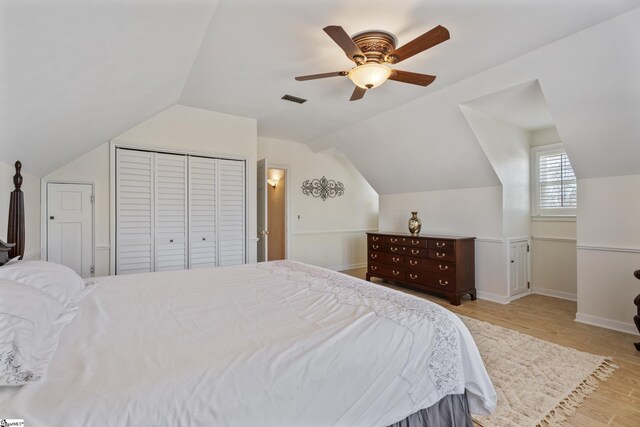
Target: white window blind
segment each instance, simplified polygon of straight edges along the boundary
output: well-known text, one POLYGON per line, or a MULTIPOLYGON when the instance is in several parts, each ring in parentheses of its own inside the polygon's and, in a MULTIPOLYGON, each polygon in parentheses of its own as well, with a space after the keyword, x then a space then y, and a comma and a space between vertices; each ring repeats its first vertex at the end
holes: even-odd
POLYGON ((541 216, 570 215, 575 215, 575 210, 577 206, 577 187, 576 178, 567 155, 561 147, 556 145, 548 147, 536 147, 533 152, 534 188, 534 214, 541 216))

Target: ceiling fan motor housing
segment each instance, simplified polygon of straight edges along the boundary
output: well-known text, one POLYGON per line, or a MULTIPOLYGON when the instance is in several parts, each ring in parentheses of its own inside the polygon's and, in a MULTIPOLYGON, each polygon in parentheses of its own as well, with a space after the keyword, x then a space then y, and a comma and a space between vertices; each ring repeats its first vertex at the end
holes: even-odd
POLYGON ((353 58, 358 64, 371 63, 380 63, 389 62, 394 63, 393 56, 388 57, 389 53, 394 51, 396 47, 397 41, 396 37, 392 34, 381 30, 375 30, 371 31, 367 31, 355 34, 352 38, 354 42, 366 57, 359 61, 360 58, 353 58))

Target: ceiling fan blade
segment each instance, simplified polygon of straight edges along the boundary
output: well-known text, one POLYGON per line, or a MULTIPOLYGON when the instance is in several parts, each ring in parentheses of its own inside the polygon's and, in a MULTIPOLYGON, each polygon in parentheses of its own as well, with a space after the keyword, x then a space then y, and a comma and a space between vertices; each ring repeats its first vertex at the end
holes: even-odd
POLYGON ((295 80, 299 81, 303 81, 317 79, 340 76, 345 76, 349 73, 345 71, 341 71, 339 72, 333 72, 318 74, 301 76, 295 77, 295 80))
POLYGON ((350 101, 354 101, 357 100, 362 99, 367 90, 358 86, 356 86, 354 90, 350 99, 350 101))
POLYGON ((359 56, 364 59, 365 57, 360 49, 346 32, 341 26, 328 26, 323 29, 333 40, 337 44, 343 49, 347 56, 350 60, 355 61, 354 58, 359 56))
POLYGON ((400 82, 423 86, 427 86, 433 82, 436 78, 436 76, 423 74, 404 71, 398 70, 393 70, 393 72, 388 79, 400 82))
POLYGON ((450 38, 449 32, 446 28, 439 25, 418 37, 393 51, 387 55, 388 62, 393 63, 398 63, 426 50, 443 42, 450 38))

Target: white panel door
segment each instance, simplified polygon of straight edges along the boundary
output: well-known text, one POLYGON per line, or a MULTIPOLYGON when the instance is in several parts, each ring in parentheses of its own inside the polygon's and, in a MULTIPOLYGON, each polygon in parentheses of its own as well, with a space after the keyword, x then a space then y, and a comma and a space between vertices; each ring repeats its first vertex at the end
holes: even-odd
POLYGON ((153 200, 154 186, 154 154, 149 152, 119 149, 116 152, 116 274, 124 274, 154 271, 154 204, 153 200))
POLYGON ((187 252, 187 156, 181 155, 155 153, 155 271, 180 270, 188 267, 187 252))
POLYGON ((268 260, 268 213, 267 180, 268 166, 267 159, 263 159, 257 162, 257 225, 258 237, 259 239, 257 245, 257 262, 263 262, 268 260))
POLYGON ((93 186, 89 184, 76 184, 48 183, 46 192, 47 200, 47 260, 70 267, 79 275, 83 277, 88 277, 92 275, 93 253, 93 186))
POLYGON ((219 266, 245 264, 245 223, 245 161, 219 160, 219 223, 219 266))
POLYGON ((529 264, 528 241, 522 241, 510 242, 510 267, 509 271, 510 295, 513 296, 529 291, 529 264))
POLYGON ((189 206, 190 268, 216 267, 218 263, 217 242, 217 197, 218 193, 217 184, 217 167, 219 162, 215 159, 189 156, 189 206))

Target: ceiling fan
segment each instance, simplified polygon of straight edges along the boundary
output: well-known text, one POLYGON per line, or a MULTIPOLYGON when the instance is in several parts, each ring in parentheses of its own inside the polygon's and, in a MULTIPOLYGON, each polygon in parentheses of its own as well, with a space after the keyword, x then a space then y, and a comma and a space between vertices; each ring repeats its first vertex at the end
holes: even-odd
POLYGON ((356 66, 350 70, 302 76, 295 77, 296 81, 302 81, 340 76, 348 76, 356 86, 349 101, 354 101, 362 98, 367 90, 381 85, 388 79, 400 82, 423 86, 427 86, 435 80, 436 76, 422 74, 392 69, 388 64, 396 64, 443 42, 450 38, 448 30, 442 26, 438 26, 396 49, 397 39, 393 34, 379 30, 362 32, 350 37, 341 26, 328 26, 323 29, 343 50, 349 59, 355 62, 356 66))

